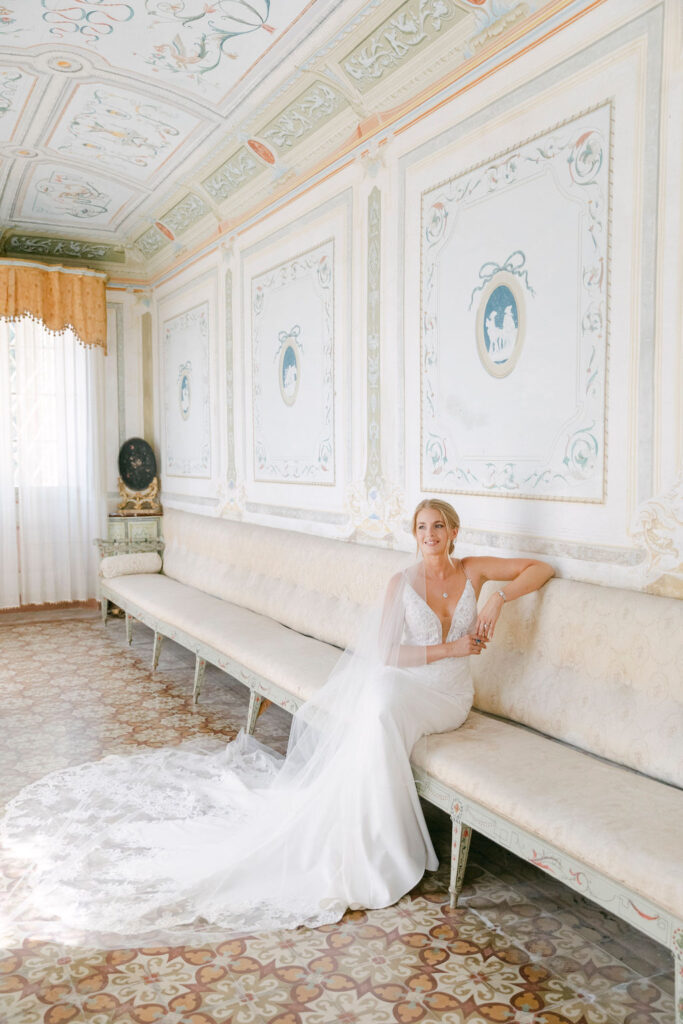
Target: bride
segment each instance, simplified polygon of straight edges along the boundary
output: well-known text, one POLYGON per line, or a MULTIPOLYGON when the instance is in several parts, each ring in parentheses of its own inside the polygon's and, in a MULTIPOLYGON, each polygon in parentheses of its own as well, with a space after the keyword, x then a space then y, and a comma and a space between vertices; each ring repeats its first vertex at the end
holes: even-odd
POLYGON ((439 499, 427 499, 416 506, 412 528, 422 560, 390 581, 379 621, 368 628, 366 639, 342 657, 324 687, 294 715, 287 755, 284 759, 244 733, 228 744, 202 742, 121 756, 58 771, 26 787, 10 803, 0 829, 5 876, 12 879, 5 903, 4 930, 19 935, 106 946, 207 941, 239 932, 320 925, 337 921, 348 907, 380 908, 394 902, 438 865, 412 778, 409 758, 412 747, 423 734, 456 729, 466 720, 474 696, 468 657, 479 655, 494 639, 496 623, 505 603, 542 586, 554 572, 548 564, 532 560, 481 557, 451 558, 460 523, 454 508, 439 499), (477 612, 477 597, 485 579, 508 581, 477 612))

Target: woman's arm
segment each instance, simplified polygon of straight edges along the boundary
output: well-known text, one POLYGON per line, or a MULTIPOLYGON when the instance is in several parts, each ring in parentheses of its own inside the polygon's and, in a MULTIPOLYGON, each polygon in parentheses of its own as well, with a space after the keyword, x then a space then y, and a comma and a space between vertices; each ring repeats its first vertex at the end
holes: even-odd
POLYGON ((486 580, 509 581, 501 589, 504 598, 499 591, 492 594, 478 614, 476 629, 478 633, 485 633, 489 639, 493 637, 496 623, 504 604, 517 598, 541 588, 554 574, 554 569, 547 563, 538 560, 488 557, 470 557, 462 560, 473 582, 477 595, 486 580))
POLYGON ((419 666, 447 658, 455 658, 481 654, 486 647, 489 638, 482 635, 466 634, 457 640, 433 645, 411 645, 401 644, 396 649, 397 657, 396 664, 403 667, 419 666))

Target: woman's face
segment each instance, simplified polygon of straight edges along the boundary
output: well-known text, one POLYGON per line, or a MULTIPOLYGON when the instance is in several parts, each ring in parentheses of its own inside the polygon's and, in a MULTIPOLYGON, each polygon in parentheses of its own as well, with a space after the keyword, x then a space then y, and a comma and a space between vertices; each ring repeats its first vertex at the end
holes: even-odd
POLYGON ((448 554, 450 543, 457 535, 457 530, 448 528, 441 513, 436 510, 427 508, 419 511, 416 523, 416 538, 420 552, 424 555, 435 555, 448 554))

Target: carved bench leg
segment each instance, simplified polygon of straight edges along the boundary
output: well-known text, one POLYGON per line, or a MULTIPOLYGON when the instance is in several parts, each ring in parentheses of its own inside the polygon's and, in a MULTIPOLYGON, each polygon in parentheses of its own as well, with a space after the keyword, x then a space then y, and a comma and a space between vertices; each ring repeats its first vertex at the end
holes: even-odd
POLYGON ((126 637, 128 645, 132 645, 132 629, 133 617, 127 612, 125 612, 125 617, 126 637))
POLYGON ((107 598, 102 597, 100 601, 100 606, 102 622, 106 627, 108 611, 108 607, 109 603, 107 598))
POLYGON ((257 719, 260 713, 262 704, 265 703, 265 699, 260 696, 253 688, 250 692, 250 697, 246 725, 245 730, 248 735, 253 735, 257 719))
POLYGON ((163 638, 162 634, 155 631, 154 638, 153 652, 152 667, 152 671, 156 670, 159 660, 163 638))
POLYGON ((201 690, 206 665, 206 661, 198 656, 197 654, 196 659, 194 677, 193 698, 193 702, 195 705, 198 701, 201 690))
POLYGON ((674 997, 675 1013, 675 1020, 676 1024, 683 1024, 683 928, 679 928, 674 931, 673 942, 674 967, 675 975, 675 993, 674 997))
POLYGON ((455 909, 462 886, 470 845, 472 830, 462 822, 462 809, 457 803, 451 812, 452 828, 451 866, 449 891, 450 897, 450 907, 455 909))

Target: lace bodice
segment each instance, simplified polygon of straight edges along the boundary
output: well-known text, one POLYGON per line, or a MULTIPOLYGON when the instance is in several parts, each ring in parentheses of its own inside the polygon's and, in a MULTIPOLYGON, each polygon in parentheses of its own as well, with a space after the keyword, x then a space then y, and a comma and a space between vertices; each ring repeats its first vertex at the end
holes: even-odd
MULTIPOLYGON (((403 643, 427 646, 442 643, 442 624, 437 614, 406 580, 404 592, 405 617, 404 622, 403 643)), ((454 611, 446 642, 452 642, 470 631, 476 621, 477 609, 475 594, 471 582, 468 577, 462 594, 454 611)))

